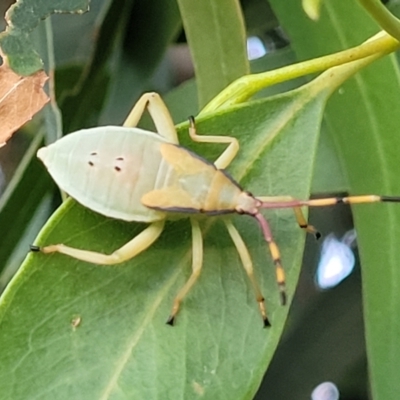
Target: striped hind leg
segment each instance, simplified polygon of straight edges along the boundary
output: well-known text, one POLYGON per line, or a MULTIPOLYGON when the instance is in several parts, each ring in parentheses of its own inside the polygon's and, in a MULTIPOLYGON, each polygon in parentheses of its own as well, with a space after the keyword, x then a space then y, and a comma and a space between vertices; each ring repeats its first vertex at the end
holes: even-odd
POLYGON ((268 245, 270 252, 275 268, 276 275, 276 279, 280 292, 281 304, 284 305, 287 303, 286 284, 285 272, 282 266, 280 252, 278 247, 273 237, 272 232, 266 219, 259 213, 253 215, 253 217, 257 219, 261 228, 264 238, 268 245))

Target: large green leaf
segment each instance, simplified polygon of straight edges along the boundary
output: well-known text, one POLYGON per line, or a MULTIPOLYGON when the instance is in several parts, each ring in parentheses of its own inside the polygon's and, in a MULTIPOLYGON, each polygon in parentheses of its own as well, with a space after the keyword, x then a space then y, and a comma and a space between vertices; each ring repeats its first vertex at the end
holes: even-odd
MULTIPOLYGON (((88 399, 150 399, 157 398, 250 399, 255 393, 279 340, 289 308, 280 305, 273 267, 257 224, 250 217, 236 216, 234 221, 248 244, 265 297, 273 328, 264 329, 255 299, 236 252, 219 218, 206 218, 201 224, 205 237, 205 253, 204 268, 199 281, 184 301, 174 328, 165 324, 174 296, 190 274, 190 230, 187 220, 169 222, 161 238, 149 249, 134 259, 120 266, 95 266, 60 255, 30 254, 4 295, 0 307, 0 345, 3 350, 0 368, 0 384, 2 396, 16 400, 29 398, 54 399, 81 398, 88 399)), ((308 197, 311 181, 311 175, 322 110, 328 93, 322 86, 313 84, 283 95, 239 106, 199 120, 197 129, 202 133, 228 133, 239 138, 242 150, 229 170, 248 190, 261 195, 280 195, 289 193, 302 198, 308 197)), ((59 209, 40 234, 36 244, 62 243, 109 253, 129 240, 144 227, 139 224, 130 224, 105 218, 82 207, 70 200, 59 209)), ((304 232, 297 228, 292 212, 287 211, 269 212, 268 216, 282 252, 282 260, 287 272, 287 288, 290 301, 293 295, 299 271, 304 241, 304 232)), ((212 160, 222 151, 222 146, 196 144, 190 147, 212 160)), ((179 132, 183 142, 191 145, 185 128, 179 132)))
MULTIPOLYGON (((351 193, 400 194, 398 152, 400 145, 400 137, 397 132, 400 124, 400 112, 398 99, 399 87, 399 67, 393 55, 371 66, 341 88, 328 104, 326 118, 347 176, 351 193)), ((400 322, 400 292, 397 287, 400 280, 400 263, 399 242, 400 210, 398 205, 357 206, 353 208, 362 266, 364 313, 366 330, 367 349, 373 399, 397 399, 400 388, 398 373, 400 369, 400 322)), ((309 58, 355 45, 377 31, 378 27, 357 3, 344 0, 324 1, 320 20, 317 24, 307 19, 301 11, 299 1, 271 1, 280 20, 292 39, 292 45, 301 58, 309 58)))

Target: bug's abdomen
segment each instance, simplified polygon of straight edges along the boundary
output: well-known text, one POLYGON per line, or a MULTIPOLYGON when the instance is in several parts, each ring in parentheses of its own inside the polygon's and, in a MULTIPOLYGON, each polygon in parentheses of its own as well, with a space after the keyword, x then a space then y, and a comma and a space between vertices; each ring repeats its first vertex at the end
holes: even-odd
POLYGON ((82 130, 67 136, 47 147, 39 150, 38 154, 59 186, 72 197, 85 206, 104 215, 117 219, 149 222, 164 218, 165 213, 145 207, 141 201, 142 196, 160 185, 168 184, 171 169, 162 158, 160 152, 160 145, 166 141, 160 135, 134 128, 106 127, 87 130, 82 130))

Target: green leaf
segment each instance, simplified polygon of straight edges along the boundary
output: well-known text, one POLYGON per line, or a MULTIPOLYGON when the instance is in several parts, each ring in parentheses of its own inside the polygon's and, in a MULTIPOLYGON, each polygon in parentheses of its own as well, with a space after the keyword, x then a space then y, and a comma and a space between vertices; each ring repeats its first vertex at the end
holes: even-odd
POLYGON ((339 159, 333 140, 326 126, 323 124, 322 126, 315 163, 312 187, 312 193, 319 196, 324 195, 328 195, 344 193, 348 192, 348 186, 346 178, 343 171, 343 166, 339 159))
MULTIPOLYGON (((255 298, 230 238, 219 218, 208 217, 201 221, 205 242, 205 258, 201 277, 184 301, 174 328, 165 324, 174 296, 190 275, 191 238, 188 220, 170 221, 160 239, 150 249, 120 266, 95 266, 61 255, 31 254, 3 295, 0 306, 0 346, 3 350, 0 366, 0 384, 4 398, 23 399, 29 398, 54 399, 80 398, 91 399, 151 399, 159 398, 250 399, 254 395, 280 338, 289 308, 280 304, 273 267, 267 248, 257 225, 249 216, 235 216, 234 221, 248 246, 254 262, 256 274, 264 293, 272 328, 264 329, 255 298)), ((198 120, 198 132, 203 133, 233 135, 241 141, 241 152, 228 170, 249 190, 258 195, 275 195, 290 194, 303 198, 308 197, 321 115, 328 91, 313 84, 289 93, 229 109, 198 120)), ((35 244, 64 243, 73 246, 109 253, 125 243, 144 228, 142 224, 131 224, 105 218, 82 207, 70 200, 59 209, 43 230, 35 244)), ((270 211, 268 217, 282 253, 282 261, 287 273, 287 290, 290 304, 299 274, 305 234, 297 227, 290 209, 278 212, 270 211)), ((178 130, 183 143, 213 161, 222 150, 223 146, 191 144, 185 126, 178 130)))
MULTIPOLYGON (((400 137, 395 134, 400 123, 400 108, 396 101, 400 88, 398 80, 399 71, 398 64, 393 54, 359 75, 357 81, 346 86, 344 95, 332 98, 327 117, 333 129, 347 173, 351 193, 374 193, 386 195, 396 195, 400 194, 398 155, 396 149, 400 149, 400 137), (358 104, 357 110, 343 109, 343 103, 358 104), (345 129, 342 122, 351 118, 350 130, 345 129), (343 117, 339 119, 334 118, 339 112, 343 117)), ((386 204, 373 207, 354 207, 353 213, 362 265, 362 272, 364 311, 369 369, 374 398, 386 400, 397 399, 400 384, 397 378, 400 365, 400 346, 398 339, 400 332, 400 295, 397 283, 400 279, 400 261, 399 242, 400 210, 397 204, 386 204)))
MULTIPOLYGON (((400 195, 398 156, 400 137, 396 134, 400 121, 400 111, 398 102, 399 84, 398 80, 399 68, 394 56, 389 56, 371 66, 341 88, 328 104, 326 119, 345 171, 351 194, 373 193, 387 195, 400 195)), ((373 398, 386 400, 397 399, 400 388, 398 373, 400 369, 400 345, 398 339, 400 335, 400 292, 397 284, 400 280, 400 263, 399 242, 400 210, 398 205, 385 204, 372 206, 356 206, 353 211, 362 266, 364 313, 369 369, 373 398)), ((303 17, 297 0, 283 2, 277 1, 272 2, 282 24, 292 39, 292 45, 301 58, 309 58, 352 46, 366 39, 377 31, 377 26, 356 3, 343 0, 323 1, 320 22, 313 23, 303 17)))
POLYGON ((82 13, 88 10, 89 4, 88 0, 49 0, 33 2, 29 0, 19 0, 9 9, 6 16, 8 24, 6 31, 0 35, 0 44, 3 55, 7 57, 10 67, 17 73, 24 75, 30 75, 37 71, 43 67, 41 60, 34 48, 30 36, 34 28, 38 25, 41 20, 46 18, 53 13, 82 13))
POLYGON ((249 72, 246 48, 246 36, 243 17, 238 0, 221 0, 216 3, 212 0, 178 0, 178 2, 185 31, 194 64, 200 107, 202 107, 218 93, 233 81, 249 72))

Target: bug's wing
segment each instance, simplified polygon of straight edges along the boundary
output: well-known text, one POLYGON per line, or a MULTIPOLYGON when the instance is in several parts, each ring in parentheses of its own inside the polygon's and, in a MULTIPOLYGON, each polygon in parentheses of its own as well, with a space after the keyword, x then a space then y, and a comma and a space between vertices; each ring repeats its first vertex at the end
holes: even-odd
POLYGON ((200 206, 199 201, 195 198, 189 193, 181 188, 177 187, 168 187, 166 188, 153 190, 143 196, 141 200, 143 205, 152 209, 165 210, 180 212, 198 212, 200 206))
POLYGON ((153 209, 167 210, 179 212, 198 212, 204 204, 204 198, 207 194, 210 183, 216 171, 215 166, 199 156, 180 146, 167 143, 163 143, 160 147, 160 151, 163 158, 173 169, 175 174, 174 179, 169 181, 168 186, 155 189, 145 194, 141 199, 143 205, 153 209))
POLYGON ((142 196, 141 201, 144 206, 152 209, 188 213, 221 213, 232 212, 235 210, 236 200, 241 192, 240 187, 229 177, 223 171, 219 170, 211 163, 186 149, 176 145, 165 143, 160 144, 160 152, 164 160, 173 172, 169 174, 169 179, 164 181, 162 186, 160 185, 142 196))
POLYGON ((213 164, 204 159, 198 155, 192 152, 187 149, 180 146, 167 143, 163 143, 160 147, 160 151, 163 157, 174 169, 178 174, 187 175, 197 175, 206 172, 210 169, 213 173, 217 168, 213 164))

